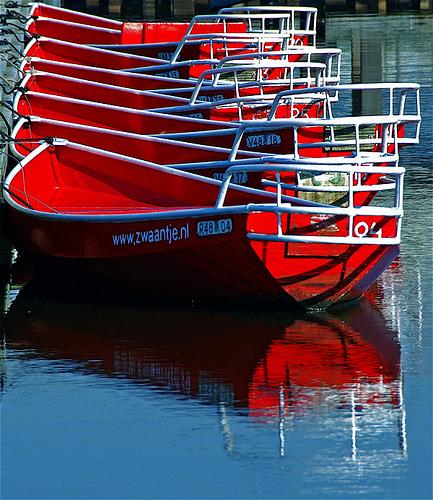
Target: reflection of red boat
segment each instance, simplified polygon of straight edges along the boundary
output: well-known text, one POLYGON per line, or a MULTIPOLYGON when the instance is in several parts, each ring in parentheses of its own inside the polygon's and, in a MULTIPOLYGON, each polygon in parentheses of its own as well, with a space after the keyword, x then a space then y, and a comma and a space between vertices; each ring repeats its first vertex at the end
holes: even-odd
MULTIPOLYGON (((400 235, 398 199, 393 209, 377 207, 355 207, 354 201, 359 189, 348 188, 349 209, 282 195, 281 177, 287 172, 310 170, 328 172, 335 169, 355 178, 360 173, 377 173, 385 171, 397 181, 391 187, 401 189, 402 168, 394 167, 358 167, 359 159, 350 155, 337 166, 312 162, 304 166, 276 159, 234 163, 227 172, 224 183, 137 160, 72 144, 61 143, 53 146, 43 145, 12 171, 6 182, 4 193, 8 206, 8 234, 18 249, 31 254, 74 261, 94 271, 105 274, 152 295, 160 294, 211 300, 227 298, 237 300, 250 299, 295 301, 305 306, 323 306, 360 296, 397 254, 400 235), (232 177, 239 174, 263 175, 264 171, 271 181, 268 192, 229 184, 232 177)), ((369 155, 369 162, 383 163, 385 157, 369 155)), ((374 190, 374 185, 360 189, 374 190)))
POLYGON ((376 323, 370 324, 369 306, 364 305, 358 310, 349 311, 349 322, 330 317, 321 322, 319 317, 314 319, 314 328, 308 328, 305 320, 296 320, 281 339, 275 340, 270 346, 265 357, 257 366, 250 384, 248 404, 252 415, 279 416, 282 389, 286 400, 284 404, 290 412, 304 411, 307 406, 317 406, 319 402, 327 393, 334 392, 339 405, 345 403, 340 398, 341 392, 346 398, 348 390, 358 383, 365 384, 382 384, 389 385, 391 389, 385 396, 379 392, 371 391, 357 391, 357 405, 379 403, 399 404, 397 387, 392 385, 398 376, 398 365, 386 365, 380 355, 397 355, 395 348, 387 353, 378 349, 377 342, 381 343, 384 339, 377 329, 376 323))
MULTIPOLYGON (((6 344, 9 349, 31 349, 32 356, 72 362, 75 368, 84 372, 144 381, 153 387, 216 403, 223 402, 250 409, 250 416, 277 416, 280 407, 279 396, 282 386, 290 399, 289 412, 308 408, 310 404, 320 404, 319 395, 310 393, 312 389, 320 390, 324 398, 328 393, 333 395, 332 404, 339 406, 349 403, 348 396, 351 388, 358 386, 358 405, 392 404, 395 408, 400 404, 398 390, 400 370, 400 354, 397 336, 388 327, 380 313, 368 303, 364 301, 335 315, 321 315, 296 318, 274 312, 262 313, 191 311, 144 310, 140 307, 99 306, 92 304, 34 298, 24 289, 13 304, 6 318, 6 344), (370 388, 381 382, 381 398, 371 396, 370 388)), ((37 284, 30 282, 30 287, 37 291, 37 284)))

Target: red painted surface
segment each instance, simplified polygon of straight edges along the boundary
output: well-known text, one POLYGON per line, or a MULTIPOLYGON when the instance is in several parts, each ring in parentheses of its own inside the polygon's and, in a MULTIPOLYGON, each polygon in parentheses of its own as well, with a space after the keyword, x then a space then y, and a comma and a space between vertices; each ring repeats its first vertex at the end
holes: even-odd
POLYGON ((38 57, 49 60, 69 63, 86 65, 98 68, 101 67, 112 69, 125 69, 137 67, 143 67, 163 63, 163 61, 156 60, 129 54, 120 53, 88 46, 46 38, 39 38, 27 48, 25 56, 30 57, 38 57))
MULTIPOLYGON (((272 213, 233 213, 174 217, 163 213, 171 210, 198 207, 213 207, 220 187, 187 174, 181 175, 75 148, 71 145, 47 148, 31 160, 22 172, 13 177, 9 188, 17 202, 25 206, 24 199, 35 210, 51 213, 56 212, 78 215, 76 220, 43 219, 36 213, 26 214, 8 207, 7 234, 16 247, 27 253, 81 261, 85 267, 95 272, 105 274, 130 286, 175 296, 192 297, 281 299, 284 295, 306 306, 328 306, 333 303, 358 296, 386 267, 399 250, 396 246, 280 243, 276 242, 250 242, 246 236, 247 231, 271 233, 276 226, 276 215, 272 213), (230 219, 231 230, 227 233, 202 237, 198 229, 201 221, 230 219), (121 215, 120 220, 88 221, 91 214, 121 215), (169 242, 169 226, 185 236, 169 242), (140 214, 161 213, 160 220, 142 219, 140 214), (149 241, 147 235, 158 234, 149 241)), ((303 215, 293 215, 283 221, 288 233, 347 235, 346 220, 323 219, 319 224, 303 215)), ((230 188, 225 206, 267 201, 264 195, 254 195, 230 188)), ((383 219, 382 224, 384 233, 393 234, 394 228, 383 219)))
MULTIPOLYGON (((99 83, 80 78, 69 77, 51 73, 42 73, 38 72, 27 79, 24 90, 41 93, 79 99, 90 100, 101 103, 137 109, 149 109, 188 105, 194 87, 180 90, 173 89, 171 93, 160 94, 146 90, 140 90, 99 83)), ((235 86, 226 86, 219 88, 203 86, 198 95, 198 100, 205 98, 214 99, 216 104, 223 99, 233 99, 237 97, 235 86)), ((230 121, 238 117, 238 107, 225 105, 222 109, 201 111, 192 107, 189 112, 200 112, 211 118, 230 121)), ((239 97, 252 96, 259 96, 269 94, 276 94, 281 91, 288 89, 288 85, 275 85, 264 86, 262 94, 259 86, 253 85, 240 89, 239 97)), ((254 115, 256 119, 262 116, 267 117, 272 103, 267 102, 261 105, 243 106, 243 115, 254 115)), ((316 117, 320 108, 319 104, 293 106, 300 114, 307 113, 310 118, 316 117)), ((289 117, 291 113, 289 104, 279 105, 276 116, 280 118, 289 117)), ((170 84, 174 81, 169 79, 170 84)))
POLYGON ((41 3, 37 3, 32 10, 32 15, 36 17, 42 17, 84 24, 112 29, 120 29, 123 23, 114 20, 87 14, 72 10, 57 7, 41 3))
MULTIPOLYGON (((118 29, 100 27, 96 27, 84 24, 80 24, 63 20, 46 18, 39 16, 28 24, 27 28, 30 33, 42 36, 70 42, 86 44, 117 44, 121 43, 122 37, 122 31, 118 29)), ((134 38, 139 41, 129 43, 141 43, 142 36, 134 38)), ((140 25, 140 36, 142 29, 140 25)))
MULTIPOLYGON (((215 121, 195 119, 187 117, 178 117, 142 110, 104 105, 97 105, 89 101, 71 99, 50 95, 29 92, 20 98, 16 110, 23 116, 38 116, 58 120, 137 133, 150 134, 204 130, 213 130, 217 128, 224 128, 224 124, 215 121)), ((226 124, 228 128, 233 125, 226 124)))
POLYGON ((141 91, 102 84, 96 84, 90 81, 59 76, 54 74, 37 74, 30 79, 26 85, 26 90, 41 93, 79 99, 90 100, 97 102, 138 109, 146 109, 184 105, 189 103, 186 98, 168 96, 148 91, 141 91))
MULTIPOLYGON (((101 22, 101 26, 94 25, 92 18, 89 22, 82 18, 73 20, 71 15, 60 16, 68 19, 39 15, 30 22, 27 28, 30 33, 34 33, 44 37, 75 43, 104 45, 115 44, 162 44, 168 42, 180 42, 185 35, 190 23, 168 22, 124 22, 117 24, 113 24, 101 22)), ((191 34, 224 33, 224 27, 221 22, 208 23, 196 23, 191 34)), ((241 22, 227 23, 227 33, 245 33, 247 24, 241 22)), ((154 57, 156 53, 154 47, 141 47, 141 54, 154 57)))
POLYGON ((163 89, 185 87, 195 87, 195 81, 182 80, 146 74, 130 73, 123 71, 114 71, 104 68, 93 68, 89 66, 78 65, 43 59, 35 58, 31 62, 31 66, 35 71, 39 71, 72 77, 115 86, 140 90, 146 90, 163 89))

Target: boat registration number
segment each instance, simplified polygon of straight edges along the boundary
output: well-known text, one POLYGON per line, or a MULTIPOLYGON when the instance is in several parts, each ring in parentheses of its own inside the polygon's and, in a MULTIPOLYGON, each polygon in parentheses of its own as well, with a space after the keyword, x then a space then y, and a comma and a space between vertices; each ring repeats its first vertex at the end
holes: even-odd
POLYGON ((259 134, 257 135, 251 135, 247 137, 246 142, 247 148, 255 148, 263 146, 276 145, 281 144, 281 136, 274 134, 259 134))
MULTIPOLYGON (((236 184, 246 184, 248 181, 248 174, 245 172, 234 172, 230 181, 236 184)), ((213 173, 213 178, 217 180, 222 181, 224 180, 224 174, 222 173, 213 173)))
POLYGON ((157 58, 169 61, 171 58, 173 54, 173 52, 158 52, 157 54, 157 58))
POLYGON ((172 71, 163 72, 156 74, 156 76, 174 78, 179 78, 179 71, 177 70, 170 70, 172 71))
POLYGON ((202 221, 197 224, 197 235, 200 237, 204 237, 223 234, 231 233, 233 229, 233 224, 232 219, 228 218, 226 219, 212 220, 206 221, 202 221))
POLYGON ((219 101, 224 100, 224 95, 222 94, 217 94, 213 95, 199 95, 197 99, 201 101, 210 102, 215 102, 219 101))

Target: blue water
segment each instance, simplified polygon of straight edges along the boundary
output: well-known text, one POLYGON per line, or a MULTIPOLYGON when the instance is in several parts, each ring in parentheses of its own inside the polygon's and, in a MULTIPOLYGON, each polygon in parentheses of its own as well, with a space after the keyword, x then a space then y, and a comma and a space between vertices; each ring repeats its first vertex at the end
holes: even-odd
POLYGON ((433 17, 408 16, 331 18, 326 23, 326 44, 344 49, 344 81, 416 81, 422 84, 422 122, 421 145, 404 150, 402 163, 407 169, 403 239, 400 257, 362 301, 334 312, 298 317, 283 312, 211 311, 151 307, 125 296, 103 299, 89 286, 70 291, 36 276, 20 291, 31 274, 18 259, 9 278, 10 254, 5 250, 1 262, 4 291, 2 328, 4 335, 1 363, 1 498, 76 498, 432 498, 432 219, 433 95, 432 91, 433 17), (361 49, 361 65, 350 56, 361 49))

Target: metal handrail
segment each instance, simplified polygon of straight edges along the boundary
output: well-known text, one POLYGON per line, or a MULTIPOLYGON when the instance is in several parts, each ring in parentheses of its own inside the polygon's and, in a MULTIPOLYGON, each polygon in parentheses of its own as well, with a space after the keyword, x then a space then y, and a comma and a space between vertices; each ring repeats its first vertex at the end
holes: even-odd
MULTIPOLYGON (((239 62, 246 63, 252 60, 253 61, 264 59, 277 58, 282 61, 286 60, 290 57, 297 56, 306 56, 307 61, 297 61, 300 62, 312 62, 311 60, 313 56, 319 56, 324 57, 327 68, 327 76, 330 77, 334 74, 334 78, 339 81, 340 79, 341 61, 342 49, 326 48, 321 48, 306 46, 301 47, 289 47, 283 51, 268 51, 252 53, 248 53, 229 56, 219 60, 216 67, 222 67, 233 62, 239 62)), ((324 62, 322 61, 314 61, 317 62, 324 62)))
MULTIPOLYGON (((245 172, 264 173, 275 176, 275 181, 269 186, 274 188, 275 203, 252 203, 247 206, 248 213, 274 213, 276 217, 276 230, 265 233, 248 232, 247 237, 252 240, 267 241, 357 245, 361 244, 380 245, 398 245, 401 240, 401 220, 403 216, 403 182, 405 169, 398 166, 398 159, 382 166, 360 165, 354 160, 345 157, 345 165, 320 165, 320 159, 307 163, 294 160, 290 163, 281 163, 275 158, 266 158, 266 161, 247 164, 235 164, 227 169, 215 205, 216 209, 230 208, 224 205, 228 189, 233 175, 245 172), (347 193, 347 206, 343 207, 325 203, 311 202, 283 194, 283 190, 293 187, 281 182, 281 174, 289 172, 298 174, 302 172, 312 172, 328 173, 333 172, 344 173, 348 180, 347 185, 337 191, 347 193), (288 233, 283 227, 282 214, 300 214, 334 217, 347 219, 347 230, 345 236, 332 236, 320 234, 301 235, 288 233), (363 174, 382 174, 394 178, 387 189, 395 191, 393 207, 355 205, 355 195, 360 192, 378 192, 377 185, 362 185, 363 174), (395 220, 395 230, 393 234, 383 236, 381 227, 376 228, 376 222, 356 221, 360 217, 379 217, 388 221, 395 220)), ((303 192, 318 192, 316 187, 303 186, 303 192)), ((336 192, 332 186, 322 186, 321 192, 336 192)), ((330 224, 335 222, 331 219, 330 224)))
POLYGON ((176 61, 185 44, 193 40, 215 40, 219 38, 222 43, 227 43, 230 38, 237 41, 243 38, 247 42, 255 39, 268 38, 268 41, 281 41, 285 47, 296 44, 295 37, 299 39, 306 36, 311 38, 311 45, 316 46, 316 12, 311 18, 311 13, 306 15, 305 25, 306 29, 300 29, 295 27, 294 18, 292 14, 293 10, 290 10, 283 16, 280 10, 275 13, 237 14, 199 15, 193 18, 184 36, 177 46, 170 61, 172 64, 176 61), (195 24, 200 22, 222 22, 224 29, 224 33, 211 35, 207 34, 192 34, 195 24), (250 31, 243 33, 231 33, 227 31, 227 21, 247 22, 250 31), (272 20, 278 20, 280 28, 278 31, 267 31, 265 25, 267 19, 272 20), (252 24, 252 20, 259 20, 262 27, 261 31, 253 31, 252 24))
MULTIPOLYGON (((360 158, 361 163, 368 157, 370 162, 381 161, 383 155, 386 161, 390 160, 391 156, 398 155, 398 146, 413 140, 403 137, 399 137, 397 126, 400 122, 397 116, 361 116, 361 117, 327 118, 309 118, 275 119, 271 121, 245 121, 237 129, 236 136, 232 145, 231 160, 235 159, 242 141, 246 135, 256 132, 266 132, 280 130, 293 132, 293 158, 303 160, 310 157, 302 154, 302 150, 306 150, 314 148, 326 148, 349 147, 350 154, 360 158), (298 141, 300 129, 309 129, 318 127, 329 132, 329 139, 314 140, 304 143, 298 141), (370 125, 375 127, 375 136, 365 138, 361 137, 360 129, 370 125), (338 139, 336 131, 343 126, 352 132, 350 136, 338 139), (367 144, 373 149, 379 147, 379 151, 364 151, 367 144), (382 126, 380 137, 378 133, 378 126, 382 126)), ((345 157, 333 158, 322 157, 320 163, 336 162, 344 161, 345 157)), ((280 156, 283 158, 288 156, 280 156)))
MULTIPOLYGON (((287 25, 290 21, 293 27, 298 22, 300 26, 302 24, 308 29, 312 29, 316 32, 317 22, 317 18, 318 12, 317 8, 311 7, 283 6, 256 6, 250 7, 240 7, 224 8, 219 11, 218 15, 227 14, 234 14, 246 16, 253 14, 270 15, 268 14, 277 13, 283 20, 285 18, 287 25), (291 16, 287 19, 287 15, 291 16)), ((249 27, 252 28, 251 23, 249 20, 249 27)))
POLYGON ((236 94, 240 99, 239 90, 243 86, 247 86, 254 85, 258 86, 262 85, 289 84, 292 89, 295 83, 311 86, 311 82, 315 86, 319 85, 321 81, 326 81, 324 76, 327 68, 325 64, 321 63, 289 62, 269 60, 263 63, 247 65, 225 66, 203 71, 199 77, 191 96, 189 104, 195 107, 199 93, 207 79, 212 81, 212 87, 217 87, 222 75, 230 74, 234 74, 234 83, 236 90, 236 94), (285 77, 289 71, 290 78, 279 78, 275 80, 269 80, 264 77, 263 71, 269 69, 285 69, 285 77), (257 71, 259 78, 246 82, 240 81, 238 75, 246 71, 257 71), (307 77, 294 78, 294 71, 298 69, 303 69, 307 70, 307 77), (311 70, 315 70, 316 74, 312 77, 311 70))
MULTIPOLYGON (((309 162, 294 160, 282 163, 279 158, 275 157, 264 160, 252 159, 250 163, 233 163, 227 170, 223 182, 208 179, 203 182, 219 186, 219 193, 214 207, 197 208, 183 208, 148 214, 139 218, 148 219, 190 217, 264 213, 274 213, 278 223, 264 233, 247 232, 246 237, 252 240, 286 242, 318 243, 352 245, 396 245, 400 243, 401 219, 403 215, 403 181, 405 170, 396 163, 372 166, 368 164, 356 165, 354 159, 346 158, 346 165, 320 165, 320 159, 315 159, 309 162), (313 171, 320 172, 344 172, 348 179, 347 192, 347 206, 340 206, 301 199, 283 192, 281 174, 307 172, 313 171), (354 196, 361 185, 368 191, 368 184, 363 184, 365 173, 372 173, 394 178, 394 201, 392 206, 372 206, 356 205, 354 196), (273 174, 277 183, 275 191, 264 191, 248 187, 230 185, 231 177, 240 172, 265 173, 268 178, 273 174), (231 189, 253 195, 262 194, 264 202, 239 205, 224 205, 229 185, 231 189), (283 220, 284 214, 302 214, 310 216, 309 233, 301 235, 298 231, 290 232, 283 220), (343 221, 347 221, 336 230, 337 236, 327 235, 320 232, 327 223, 331 228, 343 221), (381 230, 389 221, 394 221, 390 231, 384 235, 381 230), (315 216, 319 216, 319 222, 313 220, 315 216)), ((47 149, 48 145, 42 145, 34 151, 10 173, 5 183, 5 199, 13 206, 24 212, 32 210, 13 201, 13 192, 9 191, 11 180, 36 156, 47 149)), ((104 152, 110 158, 122 158, 168 172, 170 168, 127 157, 114 153, 104 152)), ((38 212, 39 216, 47 218, 65 218, 74 219, 74 214, 38 212)), ((92 220, 115 220, 115 216, 102 214, 93 216, 92 220)), ((100 151, 93 148, 71 143, 72 146, 87 151, 100 151)), ((54 141, 54 146, 68 146, 68 141, 54 141)), ((179 176, 195 175, 178 172, 179 176)), ((372 186, 373 192, 377 183, 372 186)), ((130 218, 136 216, 131 213, 130 218)))
MULTIPOLYGON (((325 86, 312 89, 299 89, 283 91, 279 93, 274 102, 268 119, 270 120, 274 117, 279 104, 282 99, 289 100, 293 100, 297 97, 303 98, 307 97, 329 101, 331 97, 338 96, 338 92, 348 90, 352 91, 361 90, 359 91, 372 90, 388 90, 388 112, 390 116, 406 116, 411 120, 421 120, 420 109, 419 84, 411 83, 367 83, 365 84, 342 84, 335 86, 325 86), (415 93, 415 99, 416 115, 406 115, 404 111, 406 104, 406 98, 409 93, 415 93), (398 102, 398 113, 394 113, 394 104, 396 91, 400 91, 398 102)), ((332 106, 330 105, 326 107, 330 118, 333 118, 332 106)))
MULTIPOLYGON (((229 56, 222 59, 207 59, 182 61, 161 65, 130 69, 125 71, 133 73, 149 73, 153 71, 160 73, 166 71, 170 71, 184 67, 188 67, 192 65, 210 65, 212 69, 245 65, 252 66, 247 69, 259 69, 264 63, 264 61, 272 61, 277 65, 281 62, 291 62, 287 59, 292 56, 300 56, 307 60, 292 62, 294 64, 295 62, 313 65, 318 64, 325 64, 324 79, 323 78, 324 85, 334 85, 339 84, 340 80, 341 60, 341 49, 317 49, 313 47, 303 47, 290 49, 283 51, 268 51, 262 52, 241 54, 234 56, 229 56), (312 61, 313 56, 320 56, 325 61, 312 61)), ((206 77, 202 85, 214 85, 213 79, 209 82, 206 77)), ((164 92, 162 89, 157 92, 164 92)), ((202 79, 199 76, 198 81, 202 79)))

